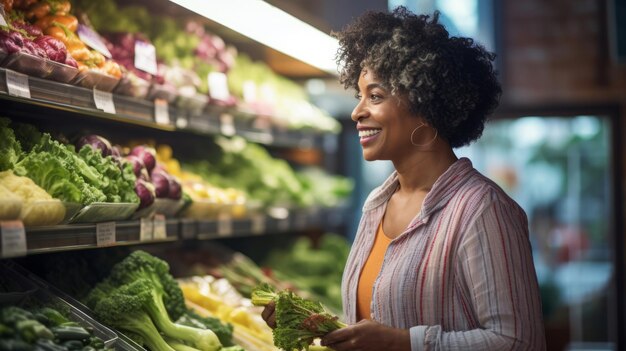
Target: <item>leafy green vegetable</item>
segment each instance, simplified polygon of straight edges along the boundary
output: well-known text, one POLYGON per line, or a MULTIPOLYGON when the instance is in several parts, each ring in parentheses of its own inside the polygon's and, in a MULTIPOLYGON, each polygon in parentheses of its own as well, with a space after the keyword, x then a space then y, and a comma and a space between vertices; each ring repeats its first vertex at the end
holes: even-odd
POLYGON ((135 294, 135 286, 127 285, 120 287, 116 289, 107 284, 100 284, 93 289, 98 296, 95 305, 90 305, 96 315, 103 323, 127 333, 131 334, 135 334, 140 337, 135 340, 147 346, 153 351, 171 351, 175 350, 164 341, 149 315, 145 312, 143 304, 143 298, 135 294), (107 294, 103 294, 104 290, 108 290, 107 294))
POLYGON ((273 331, 274 343, 277 346, 286 351, 299 350, 307 349, 313 342, 315 338, 321 337, 330 332, 348 326, 339 321, 337 317, 327 312, 322 305, 318 302, 305 299, 288 290, 277 292, 268 284, 261 284, 252 292, 252 304, 259 306, 265 306, 272 301, 276 303, 276 327, 273 331))
POLYGON ((212 330, 218 337, 223 346, 230 346, 234 345, 232 338, 233 338, 233 326, 229 323, 224 324, 219 319, 211 317, 205 317, 201 316, 192 310, 185 313, 181 318, 176 321, 176 323, 193 327, 212 330))
POLYGON ((172 350, 172 345, 168 344, 158 333, 162 333, 166 337, 183 342, 199 350, 210 351, 218 350, 222 346, 214 331, 173 323, 186 312, 182 291, 169 272, 169 266, 166 262, 143 251, 135 251, 112 268, 109 276, 95 287, 85 299, 85 303, 92 308, 98 317, 108 324, 132 335, 138 335, 140 340, 154 351, 172 350))
POLYGON ((16 138, 14 131, 9 126, 10 120, 6 118, 0 118, 0 171, 12 169, 22 153, 21 145, 16 138))
POLYGON ((100 151, 89 146, 85 145, 80 149, 78 154, 87 164, 95 169, 102 175, 101 188, 106 197, 107 202, 111 202, 115 203, 119 202, 138 203, 139 199, 134 190, 134 186, 136 178, 133 172, 132 167, 129 163, 124 163, 121 167, 117 165, 111 156, 103 157, 100 151))
POLYGON ((340 311, 342 306, 341 289, 341 281, 345 263, 349 253, 350 245, 346 238, 332 233, 324 233, 319 242, 319 247, 315 248, 310 238, 303 236, 297 239, 290 245, 282 249, 273 249, 264 262, 264 266, 270 267, 275 277, 280 280, 292 283, 297 289, 313 293, 317 299, 333 310, 340 311))
POLYGON ((27 176, 54 198, 69 202, 83 203, 87 204, 96 201, 102 201, 105 197, 102 192, 86 184, 83 179, 72 173, 67 169, 62 161, 55 157, 51 157, 46 153, 29 153, 18 163, 15 169, 16 174, 22 176, 27 176))
POLYGON ((265 206, 276 205, 301 205, 305 204, 302 193, 303 188, 294 171, 286 161, 273 158, 266 149, 261 146, 248 142, 238 136, 230 139, 224 138, 217 138, 217 143, 221 149, 221 153, 209 161, 200 161, 182 166, 187 170, 200 175, 209 182, 223 188, 232 187, 244 191, 253 199, 261 201, 265 206))
POLYGON ((22 123, 12 123, 12 127, 15 133, 16 137, 20 143, 24 152, 30 152, 34 146, 40 142, 42 134, 36 127, 30 124, 22 123))

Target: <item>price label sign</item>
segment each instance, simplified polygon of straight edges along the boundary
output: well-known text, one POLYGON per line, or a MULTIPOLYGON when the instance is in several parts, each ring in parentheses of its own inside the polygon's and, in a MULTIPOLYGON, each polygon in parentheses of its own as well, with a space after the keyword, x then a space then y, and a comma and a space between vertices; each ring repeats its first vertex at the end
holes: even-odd
POLYGON ((162 99, 156 99, 154 100, 155 112, 155 120, 157 124, 166 125, 170 125, 171 121, 170 120, 168 103, 166 100, 162 99))
POLYGON ((266 227, 266 218, 264 215, 260 214, 254 214, 251 218, 251 233, 257 235, 265 233, 266 227))
POLYGON ((233 136, 236 134, 236 130, 234 122, 234 117, 227 113, 225 113, 220 116, 220 130, 223 135, 228 136, 233 136))
POLYGON ((232 219, 229 214, 221 213, 218 216, 217 228, 217 232, 218 236, 226 237, 227 236, 231 236, 233 233, 233 224, 232 219))
POLYGON ((147 218, 141 218, 140 221, 140 241, 149 241, 153 240, 154 223, 151 219, 147 218))
POLYGON ((135 51, 134 64, 136 68, 144 71, 153 75, 157 75, 157 70, 156 51, 155 46, 151 44, 140 40, 135 40, 135 51))
POLYGON ((101 223, 96 223, 96 232, 97 246, 100 247, 111 246, 115 245, 116 241, 116 226, 115 222, 105 222, 101 223))
POLYGON ((227 100, 230 96, 228 87, 228 83, 226 74, 219 72, 212 72, 208 74, 208 80, 209 94, 211 98, 219 100, 227 100))
POLYGON ((22 221, 5 221, 0 223, 1 234, 2 254, 2 258, 25 256, 27 251, 27 247, 25 230, 22 221))
POLYGON ((93 49, 99 52, 107 58, 111 58, 112 56, 106 45, 103 41, 99 34, 95 32, 90 28, 82 24, 78 25, 77 33, 80 39, 87 45, 93 49))
POLYGON ((113 97, 112 93, 99 90, 94 88, 93 91, 95 107, 107 113, 114 114, 116 113, 115 106, 113 101, 113 97))
POLYGON ((6 76, 7 88, 9 95, 26 98, 31 98, 28 76, 11 70, 6 70, 6 76))
POLYGON ((165 216, 161 214, 157 214, 154 216, 154 220, 153 239, 156 240, 163 240, 167 238, 167 234, 166 221, 165 216))

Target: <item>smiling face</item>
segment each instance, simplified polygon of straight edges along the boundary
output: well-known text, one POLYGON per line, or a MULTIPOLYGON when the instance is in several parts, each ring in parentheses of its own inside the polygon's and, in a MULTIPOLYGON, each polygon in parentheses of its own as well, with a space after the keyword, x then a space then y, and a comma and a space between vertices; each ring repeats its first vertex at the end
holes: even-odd
POLYGON ((371 70, 363 69, 358 84, 359 91, 357 97, 359 101, 352 113, 351 118, 356 122, 364 158, 369 161, 378 160, 385 160, 398 161, 409 154, 415 148, 411 143, 411 132, 423 122, 410 112, 406 98, 396 96, 381 82, 371 70))

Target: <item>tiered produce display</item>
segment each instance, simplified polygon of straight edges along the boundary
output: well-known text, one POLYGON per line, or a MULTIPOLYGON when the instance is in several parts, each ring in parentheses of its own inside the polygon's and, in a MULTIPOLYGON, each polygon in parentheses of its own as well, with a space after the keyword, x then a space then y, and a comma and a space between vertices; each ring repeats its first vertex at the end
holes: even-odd
POLYGON ((184 110, 201 111, 208 105, 236 108, 241 111, 263 116, 265 121, 276 127, 290 129, 303 129, 335 133, 339 131, 339 124, 330 116, 310 103, 302 87, 276 74, 263 63, 254 61, 231 45, 227 45, 219 36, 206 31, 202 25, 192 21, 182 22, 149 13, 147 8, 136 6, 118 7, 113 0, 97 1, 37 0, 11 1, 3 1, 7 25, 0 27, 0 66, 30 75, 143 99, 164 99, 184 110))
MULTIPOLYGON (((171 206, 164 211, 169 215, 196 218, 209 218, 225 212, 236 217, 245 215, 248 210, 258 210, 272 206, 303 207, 317 205, 334 206, 351 192, 352 183, 345 178, 309 170, 298 173, 285 161, 271 157, 265 149, 240 138, 218 138, 219 151, 209 159, 182 163, 173 157, 173 150, 168 145, 137 145, 132 147, 113 145, 103 136, 87 135, 78 139, 75 144, 65 144, 52 138, 49 133, 41 133, 32 125, 12 122, 4 117, 0 122, 0 133, 3 138, 0 146, 0 191, 7 196, 0 209, 0 219, 22 219, 27 226, 57 224, 65 220, 70 222, 82 208, 99 203, 109 204, 110 212, 118 220, 152 215, 157 209, 157 200, 168 201, 171 206)), ((106 213, 94 218, 93 222, 109 219, 106 213)))
MULTIPOLYGON (((246 231, 246 235, 309 229, 296 210, 309 210, 312 214, 344 204, 354 185, 348 178, 329 174, 315 165, 297 168, 241 135, 226 129, 247 125, 265 145, 280 133, 292 133, 296 137, 339 133, 339 122, 309 102, 303 87, 276 74, 263 62, 257 62, 204 27, 199 21, 168 18, 138 6, 120 6, 114 0, 1 0, 6 25, 0 25, 0 77, 7 85, 0 88, 1 99, 18 107, 35 104, 61 120, 65 112, 124 123, 173 132, 178 139, 192 133, 211 140, 214 146, 198 157, 156 139, 130 138, 112 143, 103 129, 65 136, 63 126, 53 131, 35 123, 50 116, 28 116, 29 112, 4 110, 0 120, 0 222, 3 236, 0 269, 0 350, 98 351, 119 350, 188 351, 327 350, 311 343, 330 329, 320 329, 292 340, 269 328, 260 316, 263 307, 253 305, 253 292, 263 289, 281 304, 279 296, 288 296, 293 301, 307 300, 334 323, 341 310, 340 283, 343 260, 347 259, 348 243, 340 235, 324 234, 315 247, 306 236, 295 240, 291 246, 270 252, 260 265, 241 253, 231 252, 228 259, 188 262, 187 273, 173 276, 170 264, 180 272, 185 256, 165 260, 135 248, 122 256, 104 252, 109 245, 120 252, 128 245, 184 240, 224 238, 246 231), (70 255, 44 265, 46 272, 38 279, 7 258, 43 252, 72 250, 84 247, 97 248, 85 259, 73 260, 70 255), (132 232, 133 239, 101 243, 101 224, 132 232), (33 97, 12 93, 10 80, 21 75, 42 94, 33 97), (99 106, 97 98, 101 92, 119 107, 120 112, 99 106), (4 236, 6 224, 16 225, 21 236, 12 236, 11 246, 4 236), (174 113, 164 121, 157 119, 157 106, 174 113), (236 219, 248 220, 249 227, 235 229, 236 219), (175 235, 165 234, 165 229, 176 228, 175 235), (149 124, 141 111, 149 110, 149 124), (157 236, 157 221, 162 227, 157 236)), ((313 318, 299 324, 311 327, 313 318)))

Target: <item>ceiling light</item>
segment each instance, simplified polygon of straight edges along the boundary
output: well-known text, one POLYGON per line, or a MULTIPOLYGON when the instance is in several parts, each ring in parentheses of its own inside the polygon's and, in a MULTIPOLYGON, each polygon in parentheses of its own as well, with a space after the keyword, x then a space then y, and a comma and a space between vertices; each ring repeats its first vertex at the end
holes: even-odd
POLYGON ((226 1, 208 0, 170 0, 170 1, 231 29, 260 43, 331 74, 337 74, 337 68, 335 57, 338 47, 338 41, 325 33, 281 10, 261 0, 230 0, 226 1))

